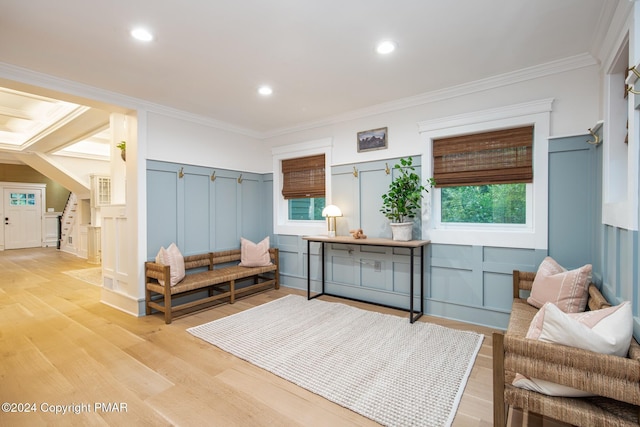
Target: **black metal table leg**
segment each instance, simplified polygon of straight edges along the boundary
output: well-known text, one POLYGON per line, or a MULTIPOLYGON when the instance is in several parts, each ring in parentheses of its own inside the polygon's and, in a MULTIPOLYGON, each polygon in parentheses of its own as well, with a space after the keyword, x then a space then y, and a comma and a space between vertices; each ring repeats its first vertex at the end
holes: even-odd
POLYGON ((425 263, 424 250, 424 246, 425 245, 421 246, 421 271, 420 273, 421 279, 420 298, 421 314, 424 314, 425 311, 424 306, 424 271, 425 263))
POLYGON ((321 271, 321 278, 322 282, 321 289, 321 294, 325 294, 325 244, 323 241, 321 244, 321 264, 322 262, 321 271))
POLYGON ((311 293, 310 286, 311 279, 310 277, 311 273, 310 264, 310 247, 311 241, 307 239, 307 292, 307 297, 310 301, 311 297, 310 291, 311 293))
POLYGON ((310 246, 311 240, 307 240, 307 266, 308 270, 307 279, 307 299, 310 300, 316 298, 320 296, 325 295, 325 243, 320 241, 321 257, 321 291, 313 296, 311 294, 311 281, 310 274, 311 276, 310 261, 310 246))
POLYGON ((420 310, 414 317, 414 248, 410 248, 410 308, 409 313, 410 319, 410 323, 413 323, 423 315, 424 311, 423 287, 424 283, 424 256, 423 247, 421 247, 421 259, 420 266, 421 270, 420 274, 421 278, 420 289, 420 310))
POLYGON ((410 318, 410 322, 413 323, 414 321, 413 314, 414 300, 413 302, 414 296, 414 249, 410 247, 410 263, 409 261, 410 267, 410 310, 409 314, 410 318))

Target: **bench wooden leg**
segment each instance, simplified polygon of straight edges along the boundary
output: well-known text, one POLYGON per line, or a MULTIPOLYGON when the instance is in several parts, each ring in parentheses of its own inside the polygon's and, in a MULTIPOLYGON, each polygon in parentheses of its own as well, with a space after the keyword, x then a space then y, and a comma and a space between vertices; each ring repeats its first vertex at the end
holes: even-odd
POLYGON ((150 315, 152 314, 152 310, 150 306, 149 307, 149 303, 151 300, 151 291, 147 289, 145 289, 145 311, 146 315, 150 315))
POLYGON ((165 309, 164 313, 165 323, 167 324, 171 324, 172 320, 172 307, 171 294, 167 293, 164 298, 164 309, 165 309))
POLYGON ((501 333, 492 333, 493 343, 493 407, 494 427, 505 427, 507 420, 508 407, 505 403, 504 398, 504 383, 505 379, 504 368, 504 335, 501 333))
POLYGON ((233 304, 235 301, 235 280, 231 280, 229 285, 230 293, 230 304, 233 304))

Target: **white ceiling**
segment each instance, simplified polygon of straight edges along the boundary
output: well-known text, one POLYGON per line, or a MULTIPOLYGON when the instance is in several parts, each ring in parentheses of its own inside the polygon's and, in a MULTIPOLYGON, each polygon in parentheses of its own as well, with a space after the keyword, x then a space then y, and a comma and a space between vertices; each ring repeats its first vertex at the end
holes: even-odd
MULTIPOLYGON (((232 1, 210 0, 112 0, 106 1, 66 0, 2 0, 0 19, 0 61, 9 66, 23 68, 213 119, 258 134, 269 134, 323 122, 375 106, 586 53, 598 59, 598 42, 609 25, 618 0, 315 0, 252 0, 232 1), (156 39, 147 45, 132 39, 128 31, 141 24, 154 32, 156 39), (374 52, 375 43, 386 37, 399 44, 395 53, 383 57, 374 52), (261 84, 270 84, 275 92, 268 99, 255 92, 261 84)), ((10 107, 8 91, 0 91, 0 114, 20 113, 20 107, 10 107)), ((45 101, 28 106, 34 110, 47 105, 57 113, 72 106, 45 101)), ((29 128, 28 118, 14 119, 13 125, 29 128)), ((4 123, 0 122, 0 145, 7 142, 1 131, 4 123)), ((35 102, 27 97, 22 102, 35 102)))

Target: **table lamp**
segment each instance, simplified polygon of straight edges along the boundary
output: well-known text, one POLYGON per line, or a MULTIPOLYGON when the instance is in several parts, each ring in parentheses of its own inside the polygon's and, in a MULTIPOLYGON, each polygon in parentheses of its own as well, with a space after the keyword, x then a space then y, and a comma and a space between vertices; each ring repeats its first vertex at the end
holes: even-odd
POLYGON ((328 236, 331 237, 336 237, 336 217, 342 216, 342 212, 337 206, 333 205, 329 205, 324 208, 322 212, 322 216, 327 218, 327 222, 328 236))

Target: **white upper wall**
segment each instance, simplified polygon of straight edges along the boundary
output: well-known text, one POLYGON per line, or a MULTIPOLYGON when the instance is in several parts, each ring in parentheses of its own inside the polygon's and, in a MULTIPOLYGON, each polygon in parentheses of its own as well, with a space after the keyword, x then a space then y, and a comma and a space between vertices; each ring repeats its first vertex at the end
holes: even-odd
POLYGON ((271 155, 270 146, 255 138, 237 133, 219 129, 203 123, 199 123, 188 119, 176 118, 155 112, 149 112, 147 118, 147 159, 202 166, 262 173, 271 171, 271 155))
POLYGON ((423 121, 507 106, 541 99, 554 98, 553 109, 551 116, 551 136, 561 136, 585 134, 599 121, 600 92, 599 67, 596 63, 556 74, 537 77, 531 80, 507 84, 483 90, 435 101, 412 107, 362 118, 350 120, 296 132, 284 134, 266 139, 264 143, 268 148, 329 137, 333 138, 333 164, 337 165, 413 155, 419 155, 423 150, 417 124, 423 121), (388 126, 388 149, 361 153, 357 153, 356 140, 356 132, 388 126))
POLYGON ((80 179, 89 187, 90 183, 90 176, 93 175, 110 176, 111 173, 110 168, 110 161, 83 159, 66 156, 53 155, 50 157, 67 170, 69 171, 73 171, 74 176, 80 179))

